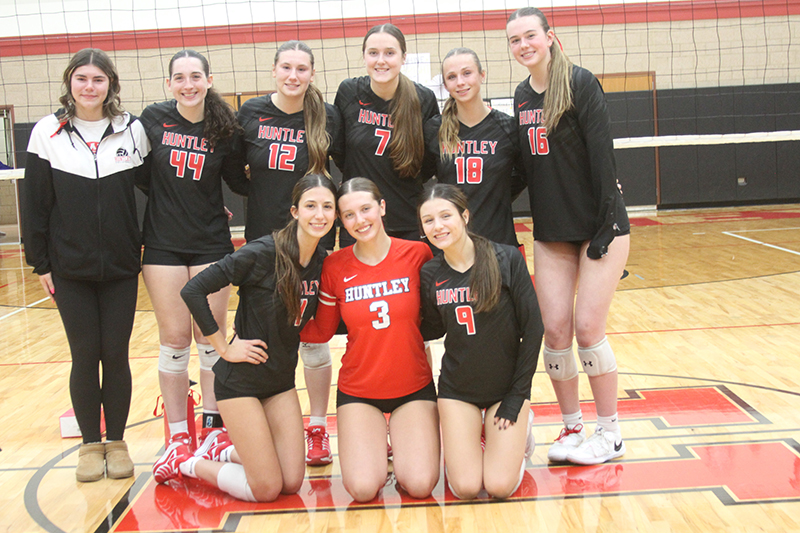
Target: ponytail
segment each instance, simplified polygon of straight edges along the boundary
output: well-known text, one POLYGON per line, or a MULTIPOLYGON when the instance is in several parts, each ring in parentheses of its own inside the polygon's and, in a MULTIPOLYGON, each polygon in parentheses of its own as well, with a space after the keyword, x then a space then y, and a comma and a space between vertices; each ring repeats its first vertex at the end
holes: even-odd
POLYGON ((327 130, 327 114, 323 96, 320 90, 313 84, 309 84, 304 97, 303 107, 306 132, 306 143, 308 152, 309 164, 307 174, 323 174, 330 178, 327 168, 328 154, 331 138, 327 130))
POLYGON ((468 236, 473 242, 475 250, 475 261, 470 273, 469 284, 475 313, 491 311, 498 304, 502 287, 502 280, 499 265, 493 245, 490 240, 469 231, 468 236))
POLYGON ((543 125, 548 135, 555 129, 563 114, 573 107, 571 82, 572 78, 572 64, 568 57, 562 50, 558 41, 554 39, 554 43, 550 46, 551 60, 548 66, 549 73, 548 84, 544 99, 543 109, 544 121, 543 125))
POLYGON ((452 96, 447 99, 441 115, 441 125, 438 133, 438 137, 440 148, 440 157, 442 161, 450 161, 458 150, 460 143, 459 133, 460 127, 460 122, 457 117, 457 103, 452 96))
POLYGON ((211 148, 215 147, 218 142, 231 137, 237 132, 241 130, 241 127, 236 119, 235 114, 231 106, 226 102, 222 98, 213 88, 208 88, 205 100, 204 125, 203 135, 207 140, 211 148))
POLYGON ((294 323, 300 315, 301 307, 301 280, 300 273, 302 268, 299 262, 299 245, 297 237, 298 221, 293 218, 283 229, 272 232, 276 253, 275 275, 276 279, 276 290, 286 309, 289 322, 294 323))
POLYGON ((421 106, 414 82, 400 72, 398 86, 390 105, 390 113, 394 130, 389 143, 390 156, 395 170, 401 178, 413 179, 419 174, 424 156, 424 142, 423 127, 421 117, 421 106))

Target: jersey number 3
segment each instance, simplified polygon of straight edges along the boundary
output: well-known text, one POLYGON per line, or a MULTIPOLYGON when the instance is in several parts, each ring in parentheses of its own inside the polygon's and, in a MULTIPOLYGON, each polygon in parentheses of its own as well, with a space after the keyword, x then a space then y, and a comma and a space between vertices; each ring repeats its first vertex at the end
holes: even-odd
POLYGON ((371 322, 373 328, 377 330, 388 328, 390 326, 389 307, 386 301, 380 300, 382 301, 374 301, 370 304, 369 309, 370 312, 377 312, 378 319, 371 322))

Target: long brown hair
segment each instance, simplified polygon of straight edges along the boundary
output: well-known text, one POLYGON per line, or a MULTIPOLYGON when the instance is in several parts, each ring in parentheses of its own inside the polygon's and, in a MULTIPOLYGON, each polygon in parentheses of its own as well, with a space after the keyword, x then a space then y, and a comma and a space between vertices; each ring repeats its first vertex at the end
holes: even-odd
MULTIPOLYGON (((457 107, 457 103, 453 97, 449 96, 442 111, 441 120, 441 125, 439 130, 438 137, 440 148, 440 156, 443 161, 447 161, 453 158, 461 142, 459 137, 460 123, 457 116, 458 111, 457 107)), ((476 53, 471 49, 463 47, 458 47, 449 51, 442 61, 442 78, 444 79, 445 74, 443 69, 445 61, 452 56, 461 55, 471 55, 480 74, 484 72, 480 61, 476 53)))
MULTIPOLYGON (((241 129, 232 107, 222 99, 213 87, 208 87, 205 99, 203 136, 213 148, 217 142, 228 138, 241 129)), ((168 67, 170 79, 173 73, 173 66, 175 61, 181 58, 194 58, 200 61, 206 78, 210 76, 210 68, 208 60, 197 51, 187 49, 177 52, 171 59, 168 67)))
MULTIPOLYGON (((276 252, 275 272, 277 293, 286 308, 290 323, 294 323, 300 316, 302 310, 301 305, 302 287, 301 272, 303 268, 299 261, 300 254, 297 236, 298 221, 293 218, 282 230, 277 230, 272 233, 276 252)), ((302 196, 309 190, 319 187, 327 188, 333 195, 335 203, 337 196, 336 187, 328 177, 320 174, 307 174, 296 183, 292 191, 292 207, 299 207, 302 196)))
MULTIPOLYGON (((424 143, 420 101, 414 82, 400 72, 398 86, 394 96, 391 100, 389 110, 393 127, 393 131, 389 144, 389 154, 395 170, 401 178, 415 178, 420 172, 424 155, 424 143)), ((367 39, 371 36, 378 33, 387 33, 398 41, 403 57, 407 49, 405 38, 401 30, 395 25, 388 23, 372 27, 366 34, 362 43, 362 55, 366 48, 367 39)))
POLYGON ((122 115, 124 111, 121 106, 119 76, 113 63, 107 54, 102 50, 94 48, 87 48, 79 51, 72 57, 63 73, 63 91, 59 101, 65 110, 65 114, 58 118, 62 122, 72 119, 76 113, 75 102, 71 92, 71 86, 72 76, 77 69, 86 65, 92 65, 100 69, 109 79, 108 92, 102 106, 103 116, 110 119, 122 115))
MULTIPOLYGON (((313 84, 309 84, 304 96, 303 105, 304 120, 309 163, 307 174, 323 174, 330 177, 327 169, 328 151, 331 140, 326 128, 327 116, 324 99, 320 90, 313 84)), ((309 56, 312 69, 314 68, 314 56, 310 47, 302 41, 290 40, 283 44, 278 48, 272 64, 277 65, 281 54, 286 51, 293 50, 305 52, 309 56)))
MULTIPOLYGON (((491 241, 470 231, 465 222, 465 229, 469 238, 473 241, 475 252, 475 260, 470 272, 469 285, 473 308, 476 313, 491 311, 499 302, 502 285, 502 279, 498 261, 491 241)), ((417 210, 417 217, 420 221, 420 211, 423 204, 434 199, 442 199, 451 203, 463 219, 464 212, 468 210, 468 200, 465 194, 456 186, 449 184, 435 184, 426 186, 420 199, 417 210)))
MULTIPOLYGON (((557 39, 554 40, 550 47, 551 60, 548 66, 548 86, 545 94, 543 108, 544 126, 548 135, 554 130, 560 120, 561 116, 573 106, 571 83, 573 66, 567 55, 563 51, 557 39)), ((551 29, 545 16, 539 9, 531 7, 517 9, 508 19, 507 24, 516 19, 531 16, 538 17, 545 32, 551 29)))

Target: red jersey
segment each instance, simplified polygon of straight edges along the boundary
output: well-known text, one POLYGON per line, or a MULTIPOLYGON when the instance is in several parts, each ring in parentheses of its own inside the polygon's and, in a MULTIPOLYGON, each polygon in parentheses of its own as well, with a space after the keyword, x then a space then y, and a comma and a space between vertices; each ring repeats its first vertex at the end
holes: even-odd
POLYGON ((423 243, 391 238, 391 246, 387 257, 377 265, 366 265, 356 258, 352 246, 335 252, 325 259, 322 271, 318 306, 314 320, 310 321, 301 333, 302 342, 326 343, 335 332, 341 316, 347 326, 348 338, 337 387, 349 395, 373 399, 385 399, 401 397, 420 390, 432 380, 432 372, 428 364, 420 331, 420 268, 433 257, 429 247, 423 243))

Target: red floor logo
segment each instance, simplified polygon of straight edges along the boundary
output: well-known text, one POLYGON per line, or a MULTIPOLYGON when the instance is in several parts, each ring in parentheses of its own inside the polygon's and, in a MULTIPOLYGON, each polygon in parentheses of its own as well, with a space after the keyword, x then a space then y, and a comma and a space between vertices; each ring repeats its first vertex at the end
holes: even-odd
MULTIPOLYGON (((623 460, 595 466, 548 466, 527 468, 522 484, 511 500, 555 499, 607 495, 650 494, 673 492, 712 491, 725 505, 800 500, 800 445, 791 438, 688 444, 671 444, 672 455, 656 457, 636 457, 629 451, 623 460)), ((116 532, 186 529, 233 529, 242 515, 252 514, 337 510, 407 505, 439 505, 459 502, 450 492, 442 479, 429 500, 412 499, 392 484, 386 486, 377 500, 366 504, 355 504, 344 489, 340 477, 311 477, 306 479, 298 494, 280 498, 271 504, 257 504, 238 501, 196 480, 176 480, 165 486, 149 481, 115 528, 116 532)), ((619 400, 620 418, 625 421, 648 420, 660 431, 688 428, 698 429, 772 424, 766 418, 724 386, 704 386, 690 388, 644 389, 627 391, 628 397, 619 400)), ((561 418, 557 406, 552 404, 534 404, 537 425, 559 423, 561 418)), ((593 403, 582 406, 585 419, 594 420, 593 403)), ((335 435, 335 423, 333 418, 328 425, 330 433, 335 435)))

